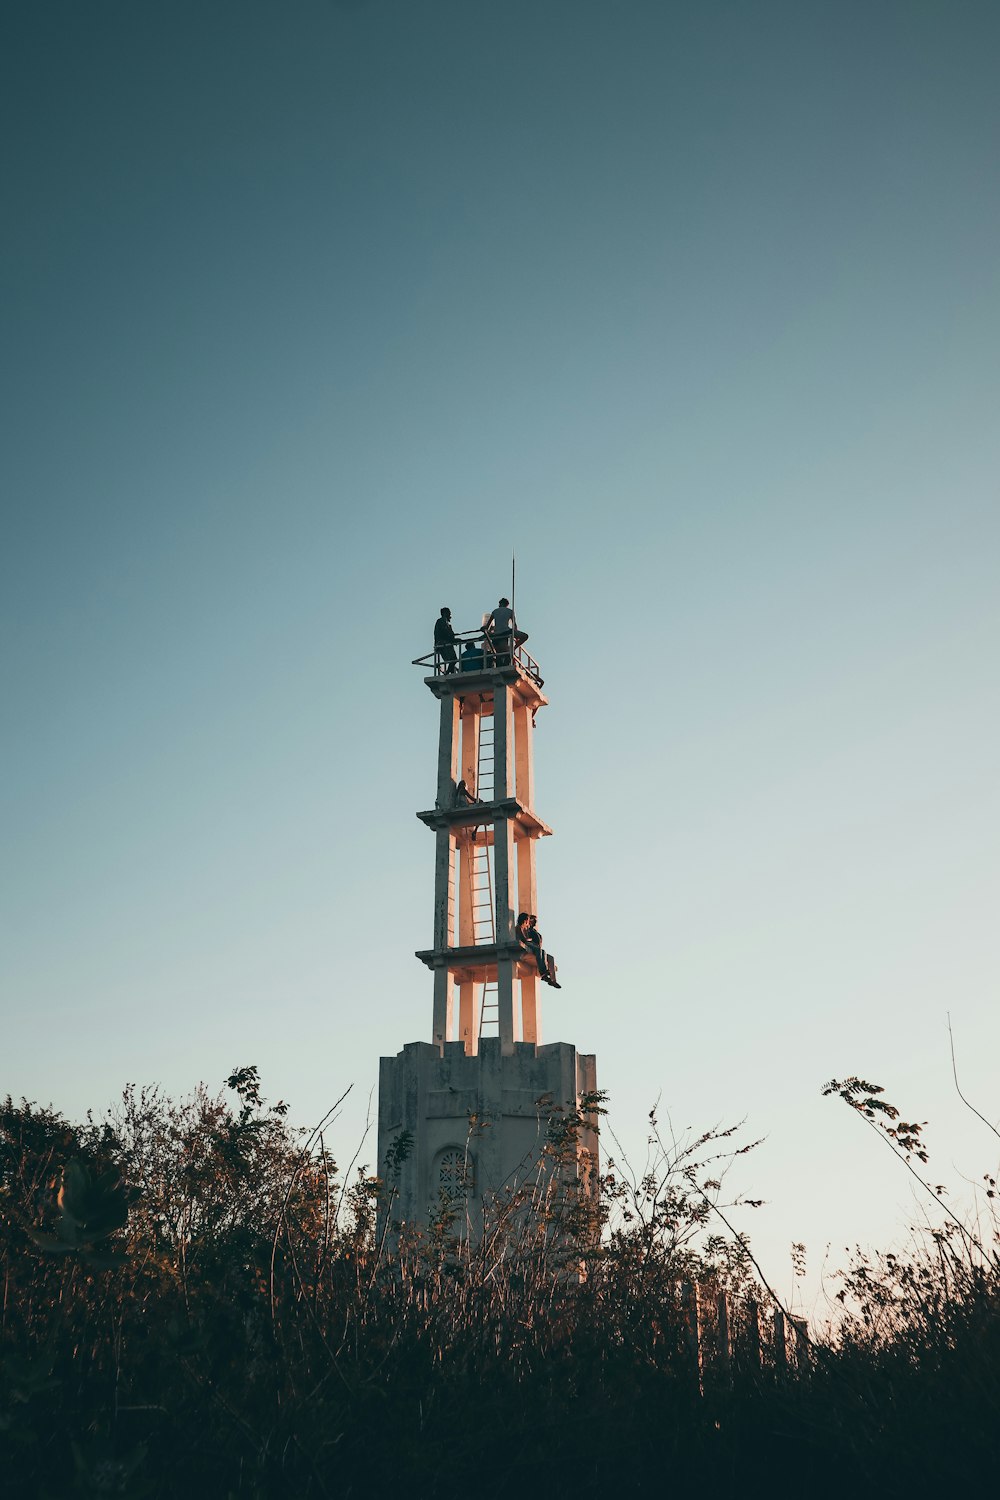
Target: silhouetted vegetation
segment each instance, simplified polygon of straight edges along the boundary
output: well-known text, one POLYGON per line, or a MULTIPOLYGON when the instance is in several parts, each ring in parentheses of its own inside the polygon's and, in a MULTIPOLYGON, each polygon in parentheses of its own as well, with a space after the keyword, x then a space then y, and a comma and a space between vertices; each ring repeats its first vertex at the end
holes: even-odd
MULTIPOLYGON (((843 1278, 840 1326, 812 1343, 793 1330, 786 1360, 760 1336, 774 1310, 743 1241, 728 1230, 721 1184, 732 1156, 748 1151, 730 1130, 676 1143, 650 1115, 650 1159, 637 1177, 609 1162, 597 1195, 578 1169, 581 1116, 554 1115, 547 1126, 546 1173, 497 1197, 477 1246, 461 1237, 462 1202, 442 1201, 426 1233, 401 1240, 391 1227, 391 1160, 379 1178, 363 1168, 341 1178, 319 1129, 304 1137, 288 1126, 285 1105, 267 1106, 254 1068, 240 1068, 218 1098, 201 1089, 179 1105, 154 1089, 130 1090, 104 1121, 72 1125, 51 1110, 7 1099, 0 1109, 0 1473, 5 1496, 121 1495, 155 1497, 425 1496, 535 1494, 765 1495, 919 1494, 988 1474, 1000 1415, 1000 1327, 995 1228, 947 1218, 910 1257, 859 1257, 843 1278), (702 1310, 700 1345, 694 1338, 694 1307, 702 1310)), ((855 1079, 829 1085, 904 1157, 922 1161, 921 1126, 901 1124, 876 1087, 855 1079)), ((598 1097, 584 1101, 583 1114, 601 1112, 598 1097)))

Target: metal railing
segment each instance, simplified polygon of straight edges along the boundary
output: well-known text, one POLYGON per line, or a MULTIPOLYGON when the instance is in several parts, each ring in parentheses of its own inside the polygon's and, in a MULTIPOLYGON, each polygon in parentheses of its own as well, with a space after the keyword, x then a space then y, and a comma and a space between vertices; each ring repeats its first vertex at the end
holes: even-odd
POLYGON ((515 629, 512 636, 494 638, 484 631, 456 632, 452 649, 456 660, 446 659, 443 653, 448 647, 437 646, 430 652, 413 660, 412 664, 434 675, 448 675, 496 670, 512 665, 541 687, 543 682, 537 663, 524 646, 525 634, 515 629), (474 648, 471 652, 465 649, 469 644, 474 648))

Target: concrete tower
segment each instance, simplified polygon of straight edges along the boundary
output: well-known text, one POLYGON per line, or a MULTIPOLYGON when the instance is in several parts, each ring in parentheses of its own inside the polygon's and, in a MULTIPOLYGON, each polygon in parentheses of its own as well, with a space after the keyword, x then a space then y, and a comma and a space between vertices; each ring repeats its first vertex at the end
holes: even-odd
MULTIPOLYGON (((433 972, 432 1040, 410 1042, 397 1056, 380 1059, 379 1168, 383 1173, 393 1144, 404 1130, 412 1142, 409 1156, 392 1174, 392 1219, 420 1225, 443 1200, 462 1201, 473 1234, 489 1197, 531 1181, 553 1111, 578 1109, 581 1097, 596 1090, 596 1061, 563 1041, 542 1045, 540 959, 516 935, 516 913, 537 911, 536 854, 538 840, 552 833, 534 807, 533 740, 536 713, 547 705, 537 664, 525 650, 520 632, 507 642, 471 631, 459 664, 444 660, 448 650, 417 659, 440 713, 434 808, 416 814, 435 836, 433 945, 415 955, 433 972)), ((586 1129, 580 1147, 597 1169, 597 1133, 586 1129)), ((555 978, 555 965, 549 954, 546 975, 555 978)))

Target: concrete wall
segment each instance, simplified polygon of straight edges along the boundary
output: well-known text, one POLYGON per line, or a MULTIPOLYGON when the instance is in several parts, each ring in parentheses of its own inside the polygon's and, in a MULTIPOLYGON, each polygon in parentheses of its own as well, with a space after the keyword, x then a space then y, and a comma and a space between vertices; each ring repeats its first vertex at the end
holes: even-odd
MULTIPOLYGON (((439 1202, 439 1170, 443 1153, 455 1150, 467 1156, 472 1187, 469 1199, 469 1218, 473 1233, 481 1220, 483 1199, 531 1180, 546 1139, 547 1121, 555 1106, 576 1110, 581 1096, 596 1089, 596 1058, 579 1054, 571 1044, 519 1042, 504 1056, 499 1038, 482 1038, 478 1054, 470 1057, 461 1041, 444 1043, 443 1049, 425 1041, 408 1044, 397 1056, 381 1058, 379 1096, 379 1174, 385 1176, 386 1152, 403 1129, 413 1137, 412 1153, 390 1185, 397 1189, 390 1215, 401 1222, 422 1225, 439 1202)), ((581 1143, 597 1168, 597 1137, 593 1131, 584 1131, 581 1143)))

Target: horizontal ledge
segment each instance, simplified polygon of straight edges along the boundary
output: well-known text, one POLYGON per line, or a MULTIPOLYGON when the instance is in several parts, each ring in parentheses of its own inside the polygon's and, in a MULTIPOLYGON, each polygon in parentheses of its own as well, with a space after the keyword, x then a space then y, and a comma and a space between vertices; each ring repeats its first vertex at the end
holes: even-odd
POLYGON ((551 827, 538 818, 536 814, 515 798, 507 798, 495 801, 471 804, 463 803, 448 809, 435 808, 417 812, 416 817, 427 826, 434 829, 457 827, 476 827, 508 819, 516 823, 515 838, 519 835, 535 838, 552 835, 551 827))
POLYGON ((548 704, 548 700, 534 680, 523 672, 510 666, 481 672, 463 672, 425 677, 424 681, 436 698, 471 696, 490 698, 497 683, 512 686, 524 706, 535 709, 548 704))
POLYGON ((502 961, 511 961, 514 965, 515 976, 520 979, 540 977, 534 955, 516 943, 503 944, 487 944, 440 950, 422 950, 415 953, 416 957, 432 970, 448 969, 459 983, 472 982, 482 983, 495 980, 498 964, 502 961))

